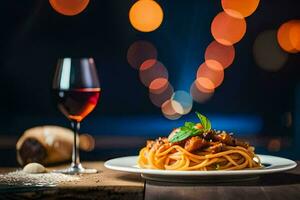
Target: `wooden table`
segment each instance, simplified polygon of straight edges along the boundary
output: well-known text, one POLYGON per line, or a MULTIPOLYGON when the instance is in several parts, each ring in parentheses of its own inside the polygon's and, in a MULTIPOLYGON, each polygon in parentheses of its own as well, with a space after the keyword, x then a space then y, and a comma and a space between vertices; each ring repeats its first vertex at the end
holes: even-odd
MULTIPOLYGON (((63 183, 53 188, 42 188, 39 190, 33 190, 29 191, 23 190, 16 190, 12 192, 3 191, 0 186, 0 199, 20 199, 27 198, 35 199, 39 198, 50 199, 112 199, 144 199, 148 200, 161 199, 202 199, 206 200, 227 199, 263 200, 300 199, 300 161, 297 168, 289 172, 266 175, 261 176, 258 180, 250 182, 224 183, 214 184, 184 184, 148 181, 144 182, 139 175, 130 174, 108 170, 103 167, 103 162, 91 162, 83 164, 87 167, 96 168, 101 172, 97 174, 80 176, 80 180, 75 182, 63 183)), ((0 169, 1 172, 15 170, 13 169, 0 169)))
POLYGON ((148 181, 145 185, 145 200, 152 200, 156 199, 163 200, 175 199, 196 200, 216 200, 220 199, 233 200, 241 200, 239 199, 248 200, 300 200, 300 162, 297 162, 298 166, 293 170, 284 173, 280 173, 265 175, 263 175, 257 180, 249 182, 224 183, 214 184, 183 184, 163 183, 148 181))

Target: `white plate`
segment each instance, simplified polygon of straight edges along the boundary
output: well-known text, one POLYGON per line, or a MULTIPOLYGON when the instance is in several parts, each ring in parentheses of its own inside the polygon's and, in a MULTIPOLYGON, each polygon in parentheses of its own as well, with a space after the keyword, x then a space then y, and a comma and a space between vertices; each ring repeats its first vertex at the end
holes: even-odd
POLYGON ((107 168, 120 171, 140 174, 146 179, 161 181, 180 182, 211 181, 215 182, 227 180, 228 181, 256 179, 258 175, 286 171, 295 168, 297 165, 297 163, 289 159, 274 156, 264 155, 258 155, 262 163, 265 167, 261 169, 232 170, 228 171, 217 170, 215 171, 184 171, 164 170, 144 169, 137 167, 137 162, 138 156, 131 156, 112 159, 105 162, 104 165, 107 168))

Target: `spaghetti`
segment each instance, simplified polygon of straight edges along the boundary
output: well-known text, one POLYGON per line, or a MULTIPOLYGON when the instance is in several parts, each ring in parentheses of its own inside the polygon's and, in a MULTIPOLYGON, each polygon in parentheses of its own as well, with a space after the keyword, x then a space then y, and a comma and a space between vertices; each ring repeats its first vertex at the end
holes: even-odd
POLYGON ((139 153, 138 165, 142 168, 152 169, 173 170, 197 170, 201 171, 214 170, 239 170, 249 168, 249 169, 260 168, 261 164, 258 156, 255 155, 254 151, 254 147, 250 146, 248 143, 237 140, 230 134, 223 132, 210 130, 209 132, 195 136, 186 138, 182 141, 173 143, 169 141, 171 136, 179 130, 177 129, 170 134, 169 138, 159 138, 155 141, 151 140, 147 141, 146 147, 142 148, 139 153))

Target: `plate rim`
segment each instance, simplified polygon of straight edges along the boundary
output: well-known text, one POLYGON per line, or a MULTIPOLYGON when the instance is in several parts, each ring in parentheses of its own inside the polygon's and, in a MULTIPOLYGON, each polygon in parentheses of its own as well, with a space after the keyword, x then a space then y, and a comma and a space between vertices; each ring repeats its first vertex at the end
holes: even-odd
POLYGON ((153 175, 160 176, 222 176, 245 175, 253 175, 266 174, 280 172, 289 170, 293 169, 297 166, 296 162, 292 160, 287 158, 269 155, 257 154, 262 160, 265 159, 274 159, 286 160, 284 161, 289 163, 281 167, 280 166, 276 168, 272 168, 271 169, 272 165, 263 169, 255 169, 237 170, 221 171, 223 170, 203 171, 182 171, 168 170, 146 169, 139 168, 132 166, 116 166, 112 165, 116 160, 127 159, 133 159, 137 160, 138 156, 127 156, 115 158, 108 160, 104 163, 104 166, 109 169, 119 171, 132 173, 139 174, 153 175))

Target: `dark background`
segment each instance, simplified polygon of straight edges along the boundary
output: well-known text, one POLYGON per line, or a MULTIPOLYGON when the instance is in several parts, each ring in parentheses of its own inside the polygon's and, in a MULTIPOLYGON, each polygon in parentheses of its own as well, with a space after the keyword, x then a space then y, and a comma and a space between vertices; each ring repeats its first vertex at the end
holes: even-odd
MULTIPOLYGON (((77 16, 69 17, 61 15, 54 11, 47 0, 1 1, 0 12, 0 85, 1 89, 0 108, 0 165, 15 165, 14 145, 17 138, 28 128, 39 125, 54 124, 68 127, 69 123, 57 109, 51 95, 51 83, 57 59, 63 57, 94 57, 101 82, 102 92, 101 101, 93 113, 82 123, 82 132, 87 132, 99 139, 109 136, 121 136, 125 138, 145 138, 166 135, 175 127, 190 119, 195 120, 193 112, 177 121, 169 121, 163 117, 160 110, 152 104, 148 96, 148 91, 139 80, 137 71, 130 67, 126 59, 127 50, 132 43, 138 40, 148 40, 156 46, 159 54, 158 58, 164 63, 169 72, 170 81, 175 89, 188 91, 198 67, 204 60, 204 52, 207 46, 213 39, 210 32, 210 24, 215 15, 223 10, 219 1, 179 0, 158 1, 164 10, 164 20, 159 29, 150 33, 142 33, 133 29, 128 20, 129 9, 135 1, 131 0, 91 0, 86 10, 77 16), (8 154, 10 159, 4 158, 8 154)), ((259 7, 254 14, 247 18, 247 32, 243 39, 235 45, 236 53, 235 61, 225 72, 225 79, 212 98, 204 104, 194 104, 193 111, 197 110, 211 118, 214 127, 235 132, 253 141, 258 147, 258 152, 287 156, 299 160, 298 148, 300 131, 300 58, 299 54, 290 54, 287 62, 278 72, 268 72, 256 65, 253 56, 253 44, 258 34, 266 30, 276 30, 284 22, 291 19, 300 19, 300 2, 296 0, 275 1, 261 0, 259 7), (275 138, 281 142, 280 152, 268 151, 268 142, 275 138), (292 125, 287 127, 285 122, 287 114, 292 117, 292 125)), ((82 155, 84 159, 103 159, 114 156, 136 154, 141 143, 120 148, 99 147, 92 153, 82 155)))

